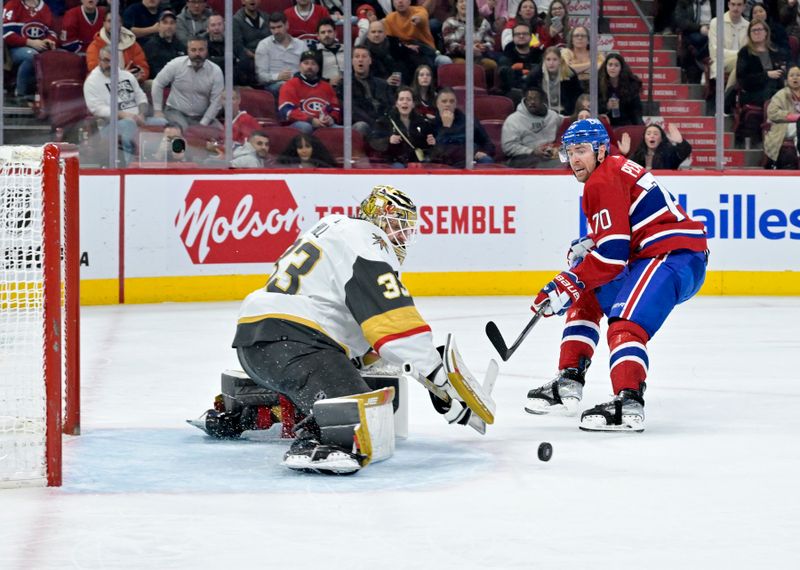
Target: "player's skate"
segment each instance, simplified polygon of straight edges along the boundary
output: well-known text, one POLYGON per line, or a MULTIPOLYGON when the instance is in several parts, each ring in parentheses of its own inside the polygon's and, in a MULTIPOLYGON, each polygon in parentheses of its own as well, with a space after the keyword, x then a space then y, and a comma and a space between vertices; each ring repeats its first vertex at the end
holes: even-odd
POLYGON ((640 390, 624 389, 610 402, 600 404, 583 412, 581 418, 580 429, 586 431, 629 431, 640 432, 644 431, 644 404, 643 395, 646 384, 642 383, 640 390))
POLYGON ((560 371, 555 379, 538 388, 530 390, 527 395, 528 400, 525 409, 528 413, 540 415, 544 414, 557 413, 564 415, 575 415, 582 397, 582 392, 585 381, 585 373, 591 361, 587 358, 582 358, 578 368, 568 368, 560 371))
POLYGON ((283 465, 294 470, 306 472, 345 475, 352 474, 361 469, 363 457, 334 445, 325 445, 314 439, 297 439, 284 456, 283 465))

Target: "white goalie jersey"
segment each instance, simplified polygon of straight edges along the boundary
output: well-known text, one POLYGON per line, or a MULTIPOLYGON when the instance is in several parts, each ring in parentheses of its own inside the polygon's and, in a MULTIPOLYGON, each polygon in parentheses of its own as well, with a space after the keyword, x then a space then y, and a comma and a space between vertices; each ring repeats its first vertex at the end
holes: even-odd
POLYGON ((274 340, 274 324, 278 322, 301 325, 300 330, 312 330, 331 340, 351 357, 363 355, 372 348, 389 361, 399 365, 409 361, 423 374, 428 374, 441 364, 441 359, 433 344, 431 329, 418 312, 410 295, 403 285, 398 274, 400 264, 386 234, 371 222, 339 215, 328 215, 305 233, 281 256, 265 287, 249 294, 241 306, 234 346, 248 346, 260 341, 274 340))

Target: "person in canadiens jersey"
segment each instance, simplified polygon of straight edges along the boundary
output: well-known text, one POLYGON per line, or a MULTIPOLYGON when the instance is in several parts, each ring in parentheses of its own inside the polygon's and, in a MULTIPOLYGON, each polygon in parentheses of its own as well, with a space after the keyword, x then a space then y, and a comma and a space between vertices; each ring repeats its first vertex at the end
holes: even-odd
MULTIPOLYGON (((358 469, 360 458, 350 450, 326 445, 311 413, 316 401, 368 393, 370 389, 351 360, 375 351, 380 358, 399 367, 407 363, 437 386, 448 387, 441 356, 434 345, 431 328, 417 310, 412 297, 400 280, 399 271, 409 245, 416 234, 417 208, 406 194, 390 185, 375 186, 361 204, 359 218, 336 215, 325 216, 301 236, 279 259, 265 287, 252 292, 242 303, 233 345, 244 370, 257 384, 286 396, 307 419, 283 462, 287 467, 301 465, 313 471, 326 471, 328 463, 354 462, 351 471, 358 469)), ((452 400, 443 408, 436 408, 451 423, 467 421, 470 410, 460 402, 452 400)))
POLYGON ((610 373, 615 399, 583 411, 579 428, 590 431, 642 431, 644 427, 644 394, 649 363, 647 344, 663 324, 674 307, 695 295, 704 281, 708 255, 704 224, 691 219, 664 186, 641 166, 621 156, 608 156, 609 136, 598 119, 579 120, 569 127, 562 137, 561 161, 568 162, 576 179, 584 184, 581 206, 589 225, 589 234, 572 242, 568 255, 568 268, 544 286, 534 299, 532 309, 546 317, 567 314, 560 347, 559 372, 554 380, 529 392, 526 410, 534 414, 557 412, 571 414, 576 412, 582 395, 586 371, 600 337, 599 323, 604 314, 608 320, 607 340, 610 352, 610 373))

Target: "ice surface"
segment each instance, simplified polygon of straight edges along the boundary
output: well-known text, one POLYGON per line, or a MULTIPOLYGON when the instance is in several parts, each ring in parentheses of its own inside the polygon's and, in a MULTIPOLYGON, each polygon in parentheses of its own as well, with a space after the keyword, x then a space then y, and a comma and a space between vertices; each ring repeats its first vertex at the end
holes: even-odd
MULTIPOLYGON (((410 434, 391 459, 348 478, 292 474, 278 465, 286 444, 279 440, 218 442, 183 422, 210 407, 222 370, 239 366, 230 347, 238 303, 85 307, 82 320, 83 436, 65 439, 65 480, 62 489, 0 490, 0 569, 34 569, 353 568, 452 569, 491 568, 800 568, 800 371, 800 298, 700 298, 678 308, 650 345, 651 372, 647 396, 647 430, 642 434, 598 434, 578 431, 576 418, 535 417, 522 411, 527 390, 548 380, 555 372, 561 320, 542 320, 507 364, 502 362, 495 391, 497 420, 484 438, 462 426, 449 426, 434 412, 421 385, 410 385, 410 434), (551 462, 539 462, 535 451, 542 440, 554 444, 551 462)), ((420 298, 417 303, 440 341, 455 331, 462 354, 479 379, 494 351, 483 332, 485 321, 494 319, 507 339, 514 339, 529 318, 529 298, 420 298)), ((606 346, 601 347, 588 376, 584 406, 609 398, 606 346)))

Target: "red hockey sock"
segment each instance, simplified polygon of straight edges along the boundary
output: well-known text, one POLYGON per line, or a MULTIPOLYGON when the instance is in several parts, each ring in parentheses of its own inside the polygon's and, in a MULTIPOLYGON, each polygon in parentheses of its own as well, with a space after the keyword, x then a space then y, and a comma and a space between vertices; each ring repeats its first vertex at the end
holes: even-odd
POLYGON ((614 393, 617 394, 624 389, 640 390, 640 384, 646 380, 649 363, 646 345, 649 337, 642 327, 632 321, 624 320, 618 320, 610 324, 607 336, 610 353, 610 374, 614 393))
POLYGON ((600 330, 599 323, 604 314, 593 292, 586 292, 580 297, 579 301, 568 310, 566 316, 566 321, 562 335, 559 360, 559 371, 568 368, 577 368, 582 358, 591 359, 600 337, 600 330))

